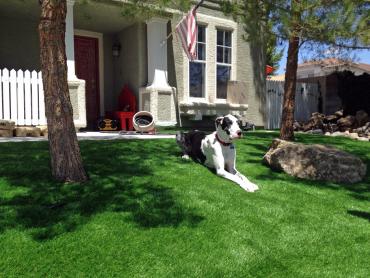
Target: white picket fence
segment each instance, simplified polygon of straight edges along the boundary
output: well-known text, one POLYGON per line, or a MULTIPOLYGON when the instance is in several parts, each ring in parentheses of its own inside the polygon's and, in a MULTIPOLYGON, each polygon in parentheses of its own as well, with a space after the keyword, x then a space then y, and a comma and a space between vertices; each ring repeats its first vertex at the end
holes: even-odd
POLYGON ((43 86, 41 72, 31 71, 33 72, 20 70, 16 71, 14 69, 10 70, 6 69, 0 70, 0 119, 8 120, 12 120, 18 125, 36 126, 37 125, 46 125, 45 111, 43 86))
MULTIPOLYGON (((282 109, 284 89, 284 81, 274 81, 268 80, 266 86, 266 114, 265 129, 275 129, 280 128, 281 122, 282 109)), ((295 106, 295 120, 302 121, 307 121, 310 117, 312 113, 318 111, 318 98, 319 94, 318 89, 318 85, 313 83, 297 83, 296 87, 295 106)))

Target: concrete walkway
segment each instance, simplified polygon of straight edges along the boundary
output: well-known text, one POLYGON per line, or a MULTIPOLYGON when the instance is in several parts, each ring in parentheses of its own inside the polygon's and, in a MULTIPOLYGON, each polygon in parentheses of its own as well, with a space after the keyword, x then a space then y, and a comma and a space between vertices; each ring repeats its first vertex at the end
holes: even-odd
MULTIPOLYGON (((174 139, 176 135, 154 134, 156 135, 140 134, 121 134, 118 132, 78 132, 77 134, 78 140, 116 140, 139 139, 174 139)), ((47 141, 47 138, 43 137, 12 137, 8 138, 4 137, 0 137, 0 143, 5 142, 10 142, 43 141, 47 141)))

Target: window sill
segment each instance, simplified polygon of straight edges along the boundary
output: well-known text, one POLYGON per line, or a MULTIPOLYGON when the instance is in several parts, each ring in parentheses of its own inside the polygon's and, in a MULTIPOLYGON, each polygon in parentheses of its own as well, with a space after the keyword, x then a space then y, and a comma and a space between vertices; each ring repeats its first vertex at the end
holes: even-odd
POLYGON ((188 102, 180 102, 179 104, 181 113, 189 115, 194 115, 200 112, 204 115, 217 115, 221 113, 223 114, 231 112, 243 112, 247 111, 248 107, 248 104, 233 104, 225 102, 217 103, 216 101, 215 103, 203 102, 195 101, 197 102, 190 101, 188 102))
POLYGON ((187 103, 207 103, 209 102, 205 99, 207 98, 199 98, 193 97, 189 97, 189 102, 187 103))

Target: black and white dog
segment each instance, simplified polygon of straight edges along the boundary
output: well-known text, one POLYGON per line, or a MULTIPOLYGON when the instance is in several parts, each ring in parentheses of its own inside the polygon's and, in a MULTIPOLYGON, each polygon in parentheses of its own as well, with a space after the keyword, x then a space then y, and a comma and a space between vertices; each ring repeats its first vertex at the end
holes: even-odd
POLYGON ((191 158, 207 166, 216 170, 217 175, 221 176, 234 182, 247 191, 252 192, 258 190, 258 186, 248 180, 246 177, 236 170, 235 166, 236 152, 234 144, 231 142, 235 139, 241 138, 242 134, 237 118, 231 115, 216 118, 216 131, 211 134, 207 135, 203 132, 199 131, 193 131, 186 133, 178 132, 176 136, 176 140, 178 144, 182 149, 183 153, 183 158, 191 158))

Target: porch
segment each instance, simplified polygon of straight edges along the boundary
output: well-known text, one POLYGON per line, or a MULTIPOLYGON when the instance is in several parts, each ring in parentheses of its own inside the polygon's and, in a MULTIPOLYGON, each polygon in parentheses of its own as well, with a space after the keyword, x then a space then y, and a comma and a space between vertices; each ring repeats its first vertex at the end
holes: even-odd
MULTIPOLYGON (((106 112, 118 110, 118 100, 122 87, 127 84, 136 97, 139 104, 139 89, 147 92, 146 88, 150 86, 149 92, 169 91, 171 97, 168 104, 171 108, 162 120, 167 123, 176 124, 176 117, 174 113, 174 90, 163 77, 167 76, 167 62, 156 59, 152 57, 167 57, 167 47, 162 47, 155 41, 167 36, 167 18, 161 21, 151 20, 146 22, 129 20, 121 15, 121 1, 107 1, 103 2, 67 0, 66 35, 66 49, 70 95, 74 113, 74 120, 77 128, 95 129, 98 118, 104 116, 106 112), (151 30, 155 37, 147 36, 147 29, 151 30)), ((0 119, 13 120, 18 125, 42 125, 46 124, 43 102, 43 92, 39 58, 39 46, 37 26, 39 22, 40 8, 37 1, 30 0, 20 1, 6 1, 0 0, 0 24, 7 27, 0 30, 0 119)), ((160 121, 157 116, 156 122, 160 121)))

